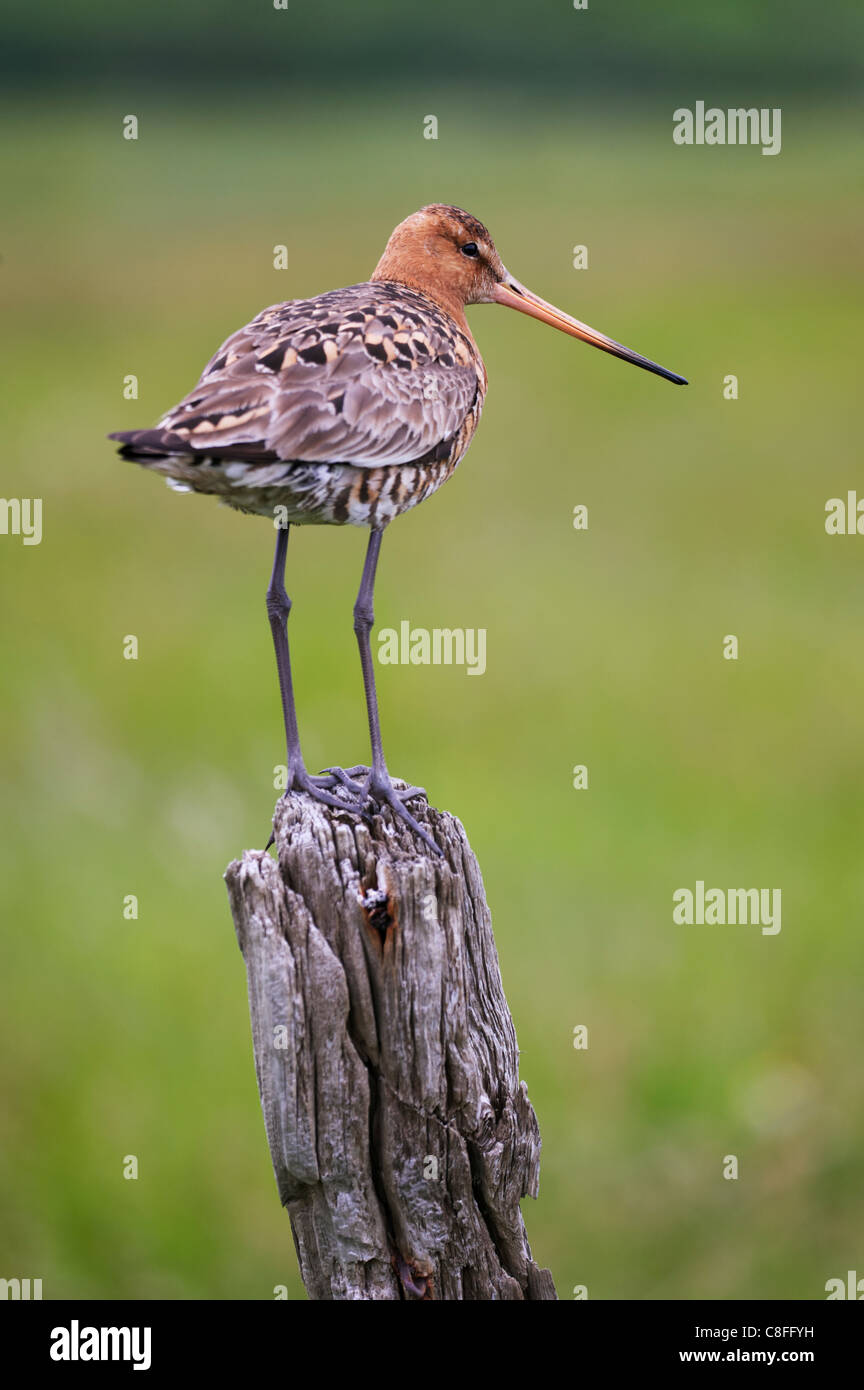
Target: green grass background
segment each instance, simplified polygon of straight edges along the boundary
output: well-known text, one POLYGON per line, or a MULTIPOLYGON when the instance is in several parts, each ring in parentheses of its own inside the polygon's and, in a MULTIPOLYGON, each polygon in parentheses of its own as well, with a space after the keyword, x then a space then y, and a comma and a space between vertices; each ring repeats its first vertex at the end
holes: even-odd
MULTIPOLYGON (((591 1298, 812 1298, 862 1260, 861 1108, 863 540, 825 536, 824 502, 858 486, 859 327, 849 288, 858 252, 855 134, 847 109, 798 101, 784 107, 782 154, 673 146, 670 100, 578 104, 574 96, 430 86, 382 101, 373 84, 321 100, 209 92, 11 101, 4 110, 2 267, 3 495, 44 498, 44 543, 0 537, 4 798, 0 859, 5 922, 0 1057, 4 1136, 0 1158, 0 1274, 43 1278, 45 1297, 269 1298, 278 1283, 302 1298, 287 1216, 279 1210, 256 1093, 242 966, 220 876, 231 857, 266 840, 283 745, 264 600, 273 531, 204 499, 179 495, 114 456, 106 431, 149 424, 188 389, 217 343, 266 304, 366 278, 393 224, 425 201, 456 201, 486 220, 511 271, 547 298, 692 379, 680 390, 495 306, 470 311, 492 384, 478 438, 447 488, 387 532, 377 595, 378 625, 486 627, 489 671, 478 680, 455 668, 383 667, 378 678, 390 768, 462 818, 482 865, 526 1080, 544 1135, 540 1200, 523 1204, 535 1258, 552 1269, 561 1296, 586 1283, 591 1298), (673 926, 672 892, 701 878, 716 886, 781 887, 784 929, 673 926), (120 138, 127 111, 141 118, 137 144, 120 138), (589 791, 571 789, 573 764, 589 765, 589 791), (588 244, 589 270, 571 268, 573 244, 588 244), (589 531, 572 530, 574 504, 589 506, 589 531), (740 660, 721 659, 726 633, 739 636, 740 660), (426 113, 439 115, 439 141, 421 138, 426 113), (274 244, 288 245, 289 271, 272 269, 274 244), (125 1154, 139 1156, 140 1180, 123 1181, 125 1154), (139 920, 123 920, 123 896, 139 895, 139 920), (723 1181, 725 1154, 740 1158, 739 1181, 723 1181), (122 659, 124 635, 138 635, 139 661, 122 659), (140 399, 123 400, 125 374, 139 375, 140 399), (725 374, 739 376, 740 399, 723 400, 725 374), (589 1050, 573 1050, 575 1025, 589 1026, 589 1050)), ((350 614, 365 538, 353 529, 294 532, 287 571, 301 726, 309 766, 366 759, 366 735, 350 614)))

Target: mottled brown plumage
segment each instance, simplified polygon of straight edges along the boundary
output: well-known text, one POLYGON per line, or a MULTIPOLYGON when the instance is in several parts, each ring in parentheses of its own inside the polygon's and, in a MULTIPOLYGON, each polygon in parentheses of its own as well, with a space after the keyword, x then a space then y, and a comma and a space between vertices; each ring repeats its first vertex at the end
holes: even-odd
POLYGON ((127 454, 199 491, 216 493, 234 505, 272 515, 275 505, 287 505, 289 520, 297 522, 383 524, 427 494, 427 484, 442 482, 468 447, 482 404, 487 381, 473 341, 429 297, 395 283, 382 282, 329 292, 313 299, 272 306, 227 340, 210 361, 193 391, 161 420, 157 430, 137 432, 127 439, 127 454))

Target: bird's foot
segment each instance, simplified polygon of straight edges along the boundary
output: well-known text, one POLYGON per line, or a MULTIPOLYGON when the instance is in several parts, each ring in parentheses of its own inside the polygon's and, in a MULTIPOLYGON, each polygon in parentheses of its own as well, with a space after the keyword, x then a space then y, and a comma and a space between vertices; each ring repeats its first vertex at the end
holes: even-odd
POLYGON ((313 783, 328 790, 332 790, 337 787, 344 788, 351 796, 357 800, 359 807, 363 805, 365 797, 364 785, 358 778, 365 779, 369 769, 362 765, 346 770, 337 766, 324 769, 321 774, 310 779, 313 783))
POLYGON ((352 782, 349 776, 343 773, 341 769, 329 769, 319 775, 311 775, 304 767, 295 770, 290 775, 285 792, 303 792, 321 803, 337 809, 361 813, 364 804, 362 787, 352 782))
MULTIPOLYGON (((337 782, 362 802, 375 798, 371 791, 372 773, 367 766, 359 765, 346 770, 339 767, 332 767, 324 770, 319 778, 311 779, 330 789, 337 782)), ((400 800, 407 801, 420 797, 428 800, 425 788, 414 786, 402 788, 395 787, 385 775, 382 784, 389 787, 400 800)))
MULTIPOLYGON (((361 815, 367 820, 385 805, 389 806, 396 817, 406 823, 431 851, 440 856, 442 852, 431 836, 407 809, 406 803, 414 799, 427 797, 425 789, 417 786, 396 787, 386 773, 377 773, 362 764, 346 770, 339 767, 331 767, 316 775, 310 774, 304 766, 290 768, 285 793, 302 792, 321 803, 339 810, 361 815)), ((275 841, 272 833, 267 848, 275 841)))
POLYGON ((443 852, 430 835, 408 810, 405 803, 416 798, 427 798, 424 788, 413 786, 397 789, 386 772, 380 774, 370 769, 363 783, 364 800, 370 807, 363 812, 367 820, 375 810, 379 810, 385 805, 389 806, 396 818, 403 820, 433 853, 443 857, 443 852))

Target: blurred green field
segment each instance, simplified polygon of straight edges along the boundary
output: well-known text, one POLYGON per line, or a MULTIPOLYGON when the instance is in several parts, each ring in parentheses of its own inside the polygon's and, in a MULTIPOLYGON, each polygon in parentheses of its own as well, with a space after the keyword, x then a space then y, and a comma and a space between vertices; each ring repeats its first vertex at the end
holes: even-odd
MULTIPOLYGON (((231 857, 266 840, 283 743, 264 599, 273 532, 206 499, 178 495, 115 456, 106 431, 151 423, 189 388, 218 342, 266 304, 367 278, 395 222, 429 200, 461 203, 488 223, 509 269, 542 295, 692 380, 679 390, 498 307, 469 311, 491 378, 478 439, 448 487, 386 534, 376 604, 379 626, 486 627, 489 669, 477 680, 457 668, 383 667, 378 676, 389 765, 463 820, 483 869, 526 1080, 544 1135, 540 1201, 524 1205, 534 1256, 552 1269, 560 1294, 587 1283, 591 1298, 814 1298, 862 1257, 861 971, 864 540, 825 536, 824 502, 855 487, 860 332, 849 290, 859 254, 855 129, 844 109, 786 109, 782 154, 672 146, 669 104, 594 109, 454 87, 380 105, 373 90, 333 99, 311 119, 304 101, 196 100, 14 104, 5 108, 3 265, 4 495, 44 498, 43 544, 0 536, 4 796, 0 1274, 43 1278, 45 1297, 269 1298, 276 1283, 302 1298, 287 1216, 279 1210, 255 1087, 243 972, 220 875, 231 857), (695 884, 782 887, 784 929, 673 926, 672 892, 695 884), (137 144, 121 139, 121 117, 132 109, 142 122, 137 144), (589 791, 571 789, 575 763, 589 765, 589 791), (740 638, 738 663, 721 658, 725 633, 740 638), (421 139, 427 111, 439 114, 440 139, 421 139), (574 504, 589 506, 589 531, 573 531, 574 504), (739 1181, 722 1180, 725 1154, 740 1158, 739 1181), (125 1154, 139 1156, 140 1180, 123 1181, 125 1154), (589 270, 572 269, 574 244, 589 246, 589 270), (139 661, 122 659, 124 635, 139 637, 139 661), (123 400, 125 374, 139 376, 139 400, 123 400), (288 245, 289 270, 272 269, 276 243, 288 245), (589 1026, 590 1049, 573 1050, 575 1025, 589 1026), (740 399, 723 400, 726 374, 739 376, 740 399), (123 896, 135 893, 141 916, 123 920, 123 896)), ((366 537, 351 529, 294 532, 287 571, 301 727, 309 767, 366 759, 365 719, 350 615, 366 537)))

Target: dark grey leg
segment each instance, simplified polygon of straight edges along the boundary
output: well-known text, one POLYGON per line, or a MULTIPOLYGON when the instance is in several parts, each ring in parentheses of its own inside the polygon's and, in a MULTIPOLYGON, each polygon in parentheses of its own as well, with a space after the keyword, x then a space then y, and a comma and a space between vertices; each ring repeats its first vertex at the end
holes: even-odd
POLYGON ((388 777, 382 745, 373 660, 370 645, 370 635, 374 622, 374 585, 383 532, 373 530, 370 534, 360 585, 353 610, 354 628, 359 648, 367 709, 372 755, 372 775, 377 778, 388 777))
POLYGON ((291 608, 291 602, 285 590, 284 581, 289 527, 278 529, 273 567, 266 601, 275 652, 286 739, 287 790, 303 790, 323 803, 345 810, 358 810, 359 804, 332 796, 328 791, 337 785, 337 779, 331 775, 313 779, 306 770, 301 751, 292 682, 287 627, 287 621, 291 608))
POLYGON ((284 586, 289 530, 287 526, 278 530, 272 573, 266 596, 267 612, 274 644, 287 747, 287 763, 290 775, 293 766, 302 766, 302 762, 291 673, 289 648, 287 637, 287 621, 292 605, 284 586))
POLYGON ((374 623, 374 584, 383 531, 371 530, 360 586, 353 611, 355 632, 359 648, 367 709, 372 755, 372 766, 363 789, 374 803, 389 805, 396 815, 407 822, 428 847, 438 854, 442 852, 432 838, 406 809, 404 802, 410 798, 426 795, 421 788, 411 787, 399 792, 393 787, 387 768, 382 745, 373 660, 370 643, 370 633, 374 623))

